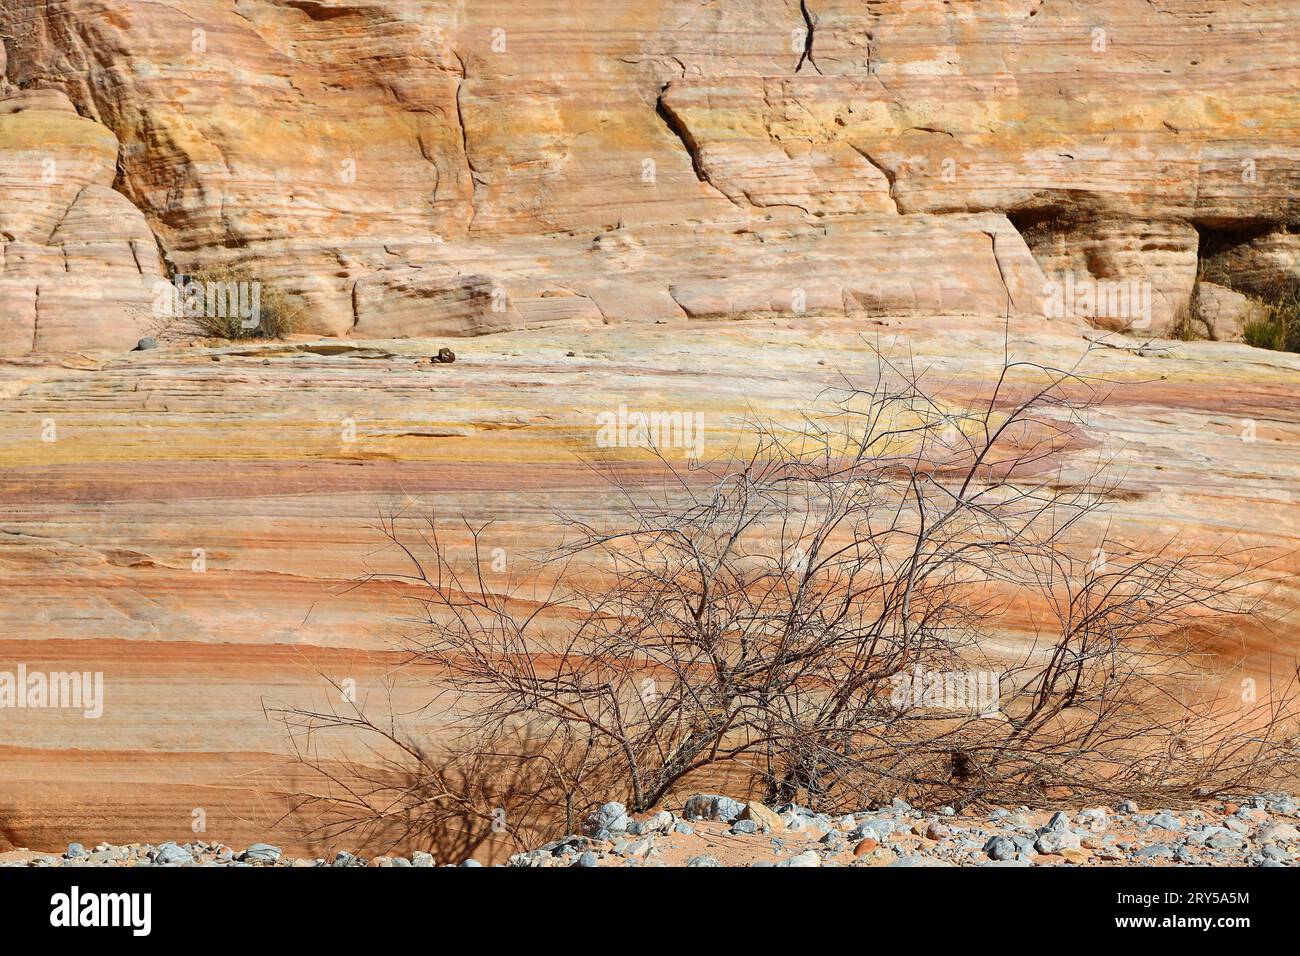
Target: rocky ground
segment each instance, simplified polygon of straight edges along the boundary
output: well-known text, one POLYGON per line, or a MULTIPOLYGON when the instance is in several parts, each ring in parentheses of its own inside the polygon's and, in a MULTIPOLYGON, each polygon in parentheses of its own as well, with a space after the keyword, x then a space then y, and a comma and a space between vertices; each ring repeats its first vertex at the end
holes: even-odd
MULTIPOLYGON (((509 857, 509 867, 599 866, 776 867, 863 866, 1290 866, 1300 860, 1300 804, 1289 794, 1269 793, 1235 803, 1208 803, 1192 809, 1142 809, 1129 800, 1114 808, 1100 806, 1056 809, 998 808, 975 815, 945 807, 934 813, 916 809, 900 799, 873 810, 828 817, 793 804, 774 809, 710 793, 687 799, 680 813, 662 810, 637 821, 618 803, 607 803, 585 821, 582 832, 509 857)), ((186 844, 98 844, 92 851, 75 842, 61 855, 20 850, 0 854, 0 867, 169 866, 389 867, 482 866, 478 861, 439 861, 427 852, 366 857, 342 850, 330 858, 291 858, 276 847, 257 842, 243 851, 197 840, 186 844)))

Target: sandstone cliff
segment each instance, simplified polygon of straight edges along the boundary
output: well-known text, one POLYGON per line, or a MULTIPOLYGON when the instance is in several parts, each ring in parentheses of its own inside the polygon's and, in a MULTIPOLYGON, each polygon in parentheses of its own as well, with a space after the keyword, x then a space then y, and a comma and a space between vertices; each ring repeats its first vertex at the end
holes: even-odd
MULTIPOLYGON (((593 5, 555 0, 0 0, 0 580, 0 667, 103 672, 107 699, 100 719, 50 709, 3 712, 0 845, 60 849, 70 841, 261 840, 302 778, 264 704, 339 702, 333 681, 352 681, 363 699, 385 701, 391 623, 410 611, 404 588, 354 591, 356 576, 384 561, 379 516, 402 510, 490 520, 509 561, 555 542, 557 510, 599 521, 617 499, 588 465, 597 416, 623 406, 703 414, 707 457, 730 453, 744 415, 795 424, 810 402, 871 362, 864 338, 911 353, 946 401, 969 400, 1001 363, 1006 329, 1017 357, 1063 365, 1078 361, 1090 323, 1132 325, 1134 317, 1043 316, 1046 278, 1150 282, 1156 333, 1189 295, 1199 267, 1229 269, 1249 292, 1296 270, 1300 4, 1278 0, 691 0, 593 5), (351 339, 125 351, 150 330, 154 285, 178 269, 237 262, 304 301, 313 332, 351 339), (454 365, 427 363, 445 336, 468 336, 454 365)), ((1257 619, 1221 639, 1220 674, 1257 681, 1261 700, 1295 666, 1300 497, 1299 357, 1213 341, 1152 350, 1133 338, 1099 350, 1088 369, 1117 383, 1086 422, 1087 448, 1046 462, 1071 480, 1099 457, 1118 460, 1114 526, 1124 538, 1267 548, 1279 579, 1257 619)), ((426 702, 428 688, 397 687, 399 710, 426 702)), ((1027 619, 1008 622, 1008 642, 1026 636, 1027 619)))
POLYGON ((4 351, 129 343, 146 308, 140 292, 163 271, 233 259, 306 301, 312 331, 336 335, 458 335, 568 323, 820 313, 835 315, 1041 313, 1045 272, 1090 280, 1150 282, 1156 329, 1189 297, 1205 235, 1243 232, 1285 252, 1279 265, 1260 250, 1259 268, 1296 269, 1300 144, 1295 98, 1300 7, 1291 2, 1005 0, 953 3, 924 0, 692 0, 586 8, 557 0, 237 0, 2 0, 7 95, 0 112, 0 208, 4 208, 4 351))

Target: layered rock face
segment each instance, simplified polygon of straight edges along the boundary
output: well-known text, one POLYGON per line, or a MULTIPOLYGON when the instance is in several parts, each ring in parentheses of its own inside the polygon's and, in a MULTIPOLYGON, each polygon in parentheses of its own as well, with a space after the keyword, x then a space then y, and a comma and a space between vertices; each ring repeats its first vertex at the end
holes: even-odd
POLYGON ((0 100, 0 324, 0 355, 91 347, 129 348, 136 341, 150 314, 153 301, 152 285, 164 276, 156 241, 142 213, 124 196, 113 188, 119 145, 111 130, 78 114, 63 93, 56 90, 17 93, 0 100))
MULTIPOLYGON (((157 273, 148 231, 176 270, 232 260, 305 301, 312 331, 336 335, 457 335, 575 323, 802 314, 1043 312, 1046 279, 1069 275, 1072 290, 1094 283, 1147 283, 1147 309, 1055 309, 1083 322, 1160 329, 1190 295, 1204 233, 1251 229, 1266 242, 1247 254, 1249 269, 1296 269, 1266 238, 1297 218, 1300 148, 1294 93, 1300 79, 1294 48, 1300 13, 1293 2, 1103 2, 860 0, 693 0, 603 7, 599 16, 557 0, 454 2, 443 0, 182 0, 1 0, 10 99, 0 137, 0 192, 7 206, 33 206, 7 241, 29 292, 37 275, 57 275, 61 248, 112 278, 92 292, 68 279, 48 283, 49 331, 27 347, 63 347, 64 301, 85 300, 81 345, 118 345, 130 335, 104 311, 131 312, 139 276, 157 273), (53 185, 35 176, 33 141, 69 167, 53 185), (62 216, 84 187, 94 185, 78 215, 62 216), (148 224, 104 192, 110 186, 136 206, 148 224), (111 249, 145 250, 135 267, 111 249)), ((37 308, 34 293, 9 301, 5 352, 21 351, 37 308)))
MULTIPOLYGON (((643 325, 500 333, 457 343, 455 364, 428 364, 428 342, 371 342, 158 349, 90 360, 0 362, 0 579, 0 671, 102 673, 102 715, 88 720, 76 708, 0 709, 0 845, 59 851, 69 843, 208 839, 242 846, 259 838, 303 848, 310 818, 274 827, 290 804, 281 794, 322 786, 294 762, 292 736, 268 713, 285 706, 346 712, 343 686, 376 719, 392 710, 436 739, 439 712, 424 712, 430 687, 407 679, 394 645, 418 611, 419 586, 356 585, 367 570, 408 571, 379 528, 387 516, 405 515, 404 536, 413 545, 423 517, 435 515, 456 561, 471 555, 465 524, 486 527, 482 550, 505 561, 484 571, 492 589, 526 582, 527 559, 563 539, 558 513, 595 524, 612 521, 624 498, 598 464, 613 455, 627 482, 667 483, 644 452, 598 447, 599 415, 627 409, 699 414, 703 461, 721 459, 745 440, 741 422, 755 417, 792 426, 845 376, 869 384, 874 341, 923 367, 941 398, 957 406, 986 391, 1002 360, 1002 320, 920 316, 862 329, 808 316, 676 327, 643 325)), ((1300 357, 1229 343, 1195 342, 1167 352, 1105 347, 1082 366, 1109 383, 1087 420, 1085 450, 1062 449, 1041 466, 1067 483, 1087 474, 1095 460, 1115 459, 1108 520, 1116 537, 1145 549, 1170 540, 1179 548, 1244 550, 1243 561, 1271 559, 1261 612, 1220 636, 1221 658, 1209 663, 1233 691, 1248 677, 1260 702, 1284 693, 1298 645, 1292 617, 1300 584, 1300 416, 1294 400, 1300 357)), ((1012 319, 1014 357, 1064 367, 1080 362, 1087 332, 1032 318, 1012 319)), ((370 760, 365 737, 342 734, 317 739, 320 754, 370 760)), ((1038 607, 1007 620, 1007 642, 1029 641, 1050 611, 1038 607)))
MULTIPOLYGON (((1111 514, 1125 540, 1263 549, 1277 578, 1258 615, 1222 638, 1211 679, 1252 679, 1267 700, 1293 666, 1300 571, 1298 357, 1222 341, 1142 347, 1191 295, 1196 274, 1230 272, 1248 293, 1295 274, 1300 5, 1273 1, 697 0, 584 5, 556 0, 0 0, 0 580, 0 669, 103 674, 102 716, 55 708, 0 711, 0 845, 60 849, 71 840, 274 840, 307 848, 302 830, 272 831, 305 779, 285 727, 266 717, 276 705, 342 709, 341 684, 373 709, 413 714, 429 700, 427 685, 387 687, 400 662, 390 641, 418 588, 354 586, 367 569, 400 569, 378 526, 394 512, 484 523, 509 560, 494 587, 561 535, 557 512, 598 523, 622 500, 595 469, 597 417, 622 408, 703 415, 706 460, 735 453, 747 417, 797 426, 820 395, 871 368, 870 344, 898 348, 954 406, 983 393, 1005 356, 1072 367, 1096 325, 1143 332, 1095 351, 1086 369, 1114 383, 1080 427, 1087 440, 1043 464, 1074 481, 1099 459, 1118 462, 1111 514), (157 283, 174 272, 230 263, 302 300, 311 332, 347 339, 123 351, 153 328, 157 283), (455 364, 426 361, 450 343, 455 364)), ((1201 295, 1226 314, 1242 311, 1241 294, 1204 280, 1201 295)), ((618 449, 628 480, 661 481, 638 452, 618 449)), ((1030 640, 1035 619, 1009 621, 1007 642, 1030 640)), ((372 759, 353 739, 343 755, 372 759)))

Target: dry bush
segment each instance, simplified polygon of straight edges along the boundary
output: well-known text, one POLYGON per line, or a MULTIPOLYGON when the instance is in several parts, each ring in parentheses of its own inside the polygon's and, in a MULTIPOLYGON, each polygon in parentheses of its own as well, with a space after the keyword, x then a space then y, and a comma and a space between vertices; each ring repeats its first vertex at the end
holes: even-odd
POLYGON ((279 339, 298 331, 304 326, 302 309, 280 289, 263 281, 252 273, 227 265, 201 269, 189 275, 189 279, 205 290, 214 290, 210 302, 205 295, 204 307, 196 314, 182 314, 170 320, 163 332, 190 337, 220 338, 229 340, 279 339), (241 286, 246 289, 255 285, 259 301, 256 315, 247 320, 238 310, 227 306, 236 300, 229 294, 241 286))
POLYGON ((334 729, 357 730, 395 748, 401 773, 384 783, 370 778, 312 794, 303 807, 335 807, 356 825, 434 832, 503 807, 518 845, 573 829, 588 809, 613 798, 640 812, 723 779, 772 804, 793 800, 827 812, 859 809, 899 795, 925 804, 1044 803, 1060 789, 1080 798, 1136 797, 1170 803, 1258 786, 1290 770, 1296 751, 1289 692, 1257 706, 1187 694, 1205 679, 1204 639, 1251 610, 1263 560, 1253 550, 1196 550, 1124 541, 1099 515, 1121 492, 1103 464, 1080 471, 1060 463, 1083 457, 1082 417, 1108 386, 1071 370, 1007 361, 987 394, 956 409, 926 392, 922 375, 880 357, 872 384, 839 390, 797 430, 759 427, 753 453, 715 468, 674 469, 665 459, 663 491, 620 485, 625 510, 605 526, 565 517, 566 537, 513 586, 490 586, 479 550, 486 529, 465 527, 473 546, 458 560, 438 522, 387 518, 382 528, 409 568, 374 577, 415 587, 422 595, 404 636, 408 674, 427 674, 449 722, 443 744, 413 744, 368 717, 293 710, 283 714, 300 740, 334 729), (947 695, 900 702, 901 675, 957 675, 947 695), (998 695, 984 713, 954 693, 971 674, 998 674, 998 695), (461 769, 459 785, 446 778, 445 766, 461 769))
POLYGON ((409 725, 390 702, 381 706, 382 719, 369 717, 364 701, 352 704, 340 683, 322 675, 334 692, 327 712, 278 707, 267 712, 283 723, 296 749, 296 758, 321 781, 318 789, 290 797, 289 808, 272 827, 287 823, 298 828, 307 841, 324 850, 345 847, 410 847, 430 851, 438 862, 463 860, 509 847, 538 845, 558 828, 570 832, 577 823, 577 808, 572 805, 572 780, 556 774, 551 755, 555 742, 530 737, 526 729, 498 735, 493 741, 478 739, 478 746, 459 749, 436 745, 409 725), (323 728, 357 734, 366 745, 363 759, 324 753, 318 742, 323 728))
POLYGON ((1187 302, 1178 307, 1168 333, 1169 338, 1180 341, 1198 341, 1212 338, 1213 324, 1205 314, 1205 306, 1202 300, 1201 287, 1202 275, 1199 269, 1187 302))

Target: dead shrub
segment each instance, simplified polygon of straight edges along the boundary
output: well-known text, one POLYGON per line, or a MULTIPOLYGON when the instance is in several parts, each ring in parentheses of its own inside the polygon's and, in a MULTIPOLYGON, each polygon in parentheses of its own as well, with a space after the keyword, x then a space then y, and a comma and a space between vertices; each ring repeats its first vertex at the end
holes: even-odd
POLYGON ((178 314, 170 320, 166 331, 188 337, 217 338, 229 340, 280 339, 301 330, 303 323, 303 310, 280 289, 263 281, 253 273, 231 266, 214 266, 190 273, 181 291, 178 314))
POLYGON ((1062 790, 1084 800, 1132 797, 1166 804, 1258 786, 1291 772, 1296 751, 1290 693, 1255 706, 1195 691, 1206 676, 1204 637, 1252 612, 1264 559, 1252 550, 1198 550, 1126 540, 1100 518, 1118 488, 1103 464, 1079 474, 1082 416, 1109 385, 1068 370, 1008 360, 982 398, 958 408, 927 392, 919 374, 882 356, 870 384, 843 387, 796 430, 757 425, 753 453, 716 467, 679 470, 663 459, 664 489, 619 484, 626 508, 608 524, 565 518, 566 538, 508 586, 488 582, 481 526, 464 528, 472 546, 457 558, 438 521, 385 517, 382 529, 408 569, 370 579, 401 582, 421 593, 405 631, 406 674, 426 674, 441 708, 456 716, 442 744, 405 739, 384 719, 291 708, 280 713, 299 740, 337 729, 360 732, 392 750, 399 772, 383 782, 371 774, 309 795, 303 807, 332 807, 356 827, 397 835, 453 828, 501 809, 519 846, 574 829, 589 809, 611 798, 642 812, 710 781, 729 780, 771 805, 793 800, 826 812, 856 810, 899 795, 923 804, 1042 804, 1062 790))

